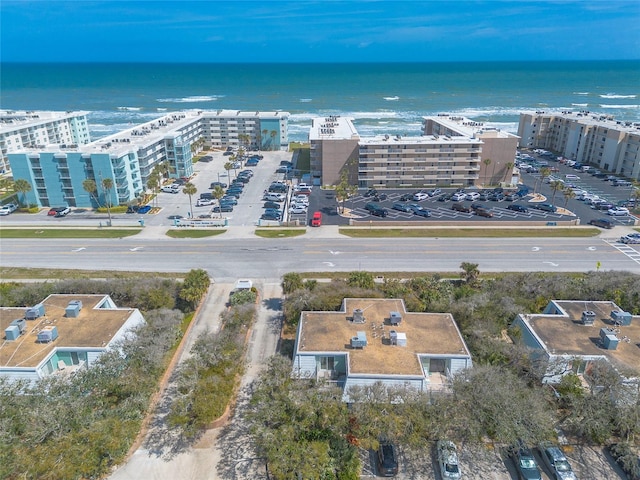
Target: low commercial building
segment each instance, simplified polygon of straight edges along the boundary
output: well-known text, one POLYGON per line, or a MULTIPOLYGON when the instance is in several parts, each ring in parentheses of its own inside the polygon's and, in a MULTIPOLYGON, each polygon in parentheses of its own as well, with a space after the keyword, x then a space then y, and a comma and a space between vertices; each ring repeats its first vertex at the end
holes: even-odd
POLYGON ((133 201, 145 191, 151 174, 156 165, 167 161, 169 168, 169 176, 173 178, 189 177, 193 175, 193 146, 203 139, 205 145, 215 148, 240 145, 278 149, 286 143, 288 114, 280 112, 199 111, 193 110, 165 114, 159 118, 136 126, 85 145, 50 144, 32 146, 8 153, 14 179, 26 179, 31 185, 31 190, 25 194, 27 203, 42 206, 96 207, 100 205, 124 205, 133 201), (91 195, 82 184, 87 179, 95 181, 98 191, 91 195), (110 179, 113 187, 109 189, 102 188, 104 179, 110 179))
POLYGON ((29 308, 0 307, 0 325, 4 338, 0 350, 0 375, 13 380, 28 380, 34 382, 53 374, 64 374, 79 368, 89 367, 106 351, 114 347, 137 327, 144 324, 144 318, 136 308, 118 308, 108 295, 69 295, 53 294, 37 305, 29 308))
POLYGON ((534 358, 545 366, 543 377, 543 383, 558 383, 563 376, 571 373, 576 374, 587 384, 592 383, 591 373, 598 362, 607 362, 617 371, 620 378, 619 394, 622 399, 631 394, 631 398, 638 398, 640 385, 640 316, 633 316, 619 308, 613 301, 578 301, 552 300, 541 314, 519 314, 513 322, 513 327, 519 329, 523 343, 530 348, 534 358))
POLYGON ((553 112, 537 111, 521 113, 518 130, 518 134, 521 138, 521 146, 527 148, 540 148, 551 151, 563 157, 640 181, 640 122, 636 122, 615 120, 612 116, 586 111, 573 111, 553 112))
POLYGON ((26 111, 0 110, 0 174, 9 169, 8 153, 28 148, 34 148, 51 144, 66 145, 78 145, 90 143, 90 135, 86 115, 90 112, 76 111, 65 112, 43 111, 26 111))
POLYGON ((451 314, 443 313, 419 313, 407 312, 402 299, 344 299, 341 310, 337 312, 302 312, 295 342, 292 374, 296 377, 319 379, 334 382, 343 388, 345 401, 349 401, 349 390, 354 387, 372 385, 379 382, 386 386, 408 387, 421 391, 446 391, 453 374, 472 366, 471 355, 451 314))

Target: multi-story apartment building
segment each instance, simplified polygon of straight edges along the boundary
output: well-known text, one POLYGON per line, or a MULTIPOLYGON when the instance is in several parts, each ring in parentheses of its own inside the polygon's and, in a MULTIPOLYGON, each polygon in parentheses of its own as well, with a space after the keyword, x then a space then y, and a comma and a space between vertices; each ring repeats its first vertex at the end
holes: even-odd
POLYGON ((193 174, 192 145, 201 138, 210 146, 219 147, 242 144, 278 149, 286 142, 288 113, 266 112, 247 113, 232 111, 209 112, 193 110, 166 114, 159 118, 104 138, 86 145, 51 145, 19 150, 8 155, 12 166, 14 179, 27 179, 33 188, 26 194, 27 202, 41 206, 53 206, 66 205, 80 207, 95 207, 101 204, 121 205, 133 201, 146 189, 149 178, 155 166, 164 162, 168 162, 170 175, 174 178, 189 177, 193 174), (91 196, 83 187, 83 182, 88 179, 94 180, 98 188, 97 195, 91 196), (114 187, 106 191, 100 187, 104 179, 111 179, 114 187), (263 130, 269 139, 264 140, 263 130))
POLYGON ((314 182, 326 185, 338 183, 343 169, 356 174, 359 187, 416 187, 455 186, 464 187, 481 183, 498 183, 513 180, 508 174, 513 165, 518 138, 513 134, 490 128, 462 117, 440 115, 436 117, 424 117, 423 136, 406 137, 385 135, 370 137, 360 137, 350 118, 330 117, 313 119, 309 135, 311 154, 311 172, 314 182))
POLYGON ((616 121, 613 117, 586 111, 569 111, 549 113, 539 111, 521 113, 518 130, 522 147, 546 149, 565 157, 640 181, 640 122, 616 121))
POLYGON ((90 135, 86 116, 88 112, 17 111, 4 110, 0 112, 0 173, 9 169, 7 154, 18 150, 53 144, 79 145, 90 143, 90 135))

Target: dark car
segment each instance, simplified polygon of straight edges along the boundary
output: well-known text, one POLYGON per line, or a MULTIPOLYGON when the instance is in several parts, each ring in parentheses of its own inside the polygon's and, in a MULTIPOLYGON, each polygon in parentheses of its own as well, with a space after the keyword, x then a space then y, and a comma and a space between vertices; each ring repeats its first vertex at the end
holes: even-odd
POLYGON ((527 213, 528 212, 528 208, 519 204, 510 204, 512 205, 508 205, 506 208, 510 210, 523 213, 527 213))
POLYGON ((428 194, 430 197, 434 197, 440 195, 442 192, 443 191, 439 188, 435 188, 428 192, 428 194))
POLYGON ((416 215, 424 217, 430 217, 431 215, 430 211, 417 204, 410 204, 409 207, 413 212, 416 215))
POLYGON ((236 198, 232 196, 224 196, 218 201, 221 203, 227 203, 233 205, 237 205, 238 202, 236 198))
POLYGON ((168 219, 173 220, 178 220, 183 218, 183 216, 182 215, 174 214, 176 215, 171 215, 167 217, 168 219))
POLYGON ((488 195, 488 200, 491 201, 500 201, 504 200, 505 197, 503 193, 498 192, 494 192, 488 195))
POLYGON ((471 207, 461 203, 453 203, 451 207, 452 210, 465 213, 471 213, 472 211, 471 207))
POLYGON ((490 211, 483 208, 478 208, 474 210, 474 213, 475 215, 487 218, 491 218, 494 216, 493 215, 490 211))
POLYGON ((382 208, 381 206, 381 208, 371 211, 370 210, 371 215, 382 217, 386 217, 388 214, 388 212, 386 208, 382 208))
POLYGON ((233 210, 233 205, 224 203, 222 203, 222 204, 213 208, 212 211, 217 213, 224 212, 232 212, 233 210))
POLYGON ((213 199, 213 194, 210 192, 204 192, 206 193, 201 193, 199 197, 201 199, 206 199, 210 200, 213 199))
POLYGON ((520 443, 514 449, 512 453, 513 460, 515 464, 518 473, 518 477, 522 480, 542 480, 541 473, 534 456, 530 450, 520 443))
POLYGON ((259 160, 254 158, 250 158, 245 162, 245 166, 257 166, 259 162, 259 160))
POLYGON ((145 214, 149 212, 150 211, 152 207, 148 205, 146 205, 138 208, 137 213, 141 214, 145 214))
POLYGON ((281 215, 280 213, 270 212, 266 212, 261 215, 261 219, 264 220, 268 220, 277 221, 281 220, 281 215))
POLYGON ((225 192, 225 196, 231 196, 237 198, 235 199, 239 199, 241 195, 241 192, 238 190, 228 190, 225 192))
POLYGON ((608 219, 604 218, 600 218, 596 219, 593 219, 589 221, 589 225, 593 225, 602 228, 608 229, 612 229, 614 225, 612 221, 608 219))
POLYGON ((217 182, 217 181, 211 183, 209 188, 212 189, 213 189, 216 187, 220 187, 224 189, 227 188, 227 184, 222 182, 217 182))
POLYGON ((441 202, 445 202, 450 200, 451 198, 451 194, 446 193, 444 194, 439 196, 437 200, 441 202))
POLYGON ((364 195, 366 197, 370 197, 375 196, 377 195, 377 191, 375 188, 371 188, 367 190, 364 195))
POLYGON ((263 204, 263 208, 280 208, 280 204, 276 202, 271 201, 267 201, 263 204))
POLYGON ((408 205, 404 203, 394 203, 392 207, 392 209, 397 210, 403 212, 412 212, 412 210, 409 205, 408 205))
POLYGON ((399 200, 405 202, 403 201, 407 201, 412 200, 413 196, 413 194, 404 194, 400 196, 399 200))
POLYGON ((485 209, 486 211, 487 207, 483 204, 474 202, 470 205, 471 209, 475 211, 475 210, 480 209, 485 209))
POLYGON ((485 192, 480 192, 478 197, 477 200, 482 201, 487 201, 488 199, 489 194, 485 192))
POLYGON ((54 207, 50 209, 47 214, 49 216, 58 216, 58 213, 67 210, 67 214, 68 212, 68 207, 54 207))
POLYGON ((377 452, 377 463, 379 475, 387 477, 395 476, 398 472, 398 463, 396 453, 396 449, 393 444, 386 442, 381 442, 377 452))
POLYGON ((553 205, 549 203, 536 203, 538 204, 533 204, 532 207, 538 210, 544 211, 547 212, 552 212, 550 213, 556 212, 557 208, 553 205))

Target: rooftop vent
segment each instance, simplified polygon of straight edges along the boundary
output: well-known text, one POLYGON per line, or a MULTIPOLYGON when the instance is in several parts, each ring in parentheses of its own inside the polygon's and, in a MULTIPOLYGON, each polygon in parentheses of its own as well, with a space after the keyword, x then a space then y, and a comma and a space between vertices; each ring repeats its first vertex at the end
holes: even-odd
POLYGON ((5 330, 5 339, 8 341, 13 341, 17 340, 20 335, 20 330, 18 326, 14 325, 9 325, 5 330))
POLYGON ((20 335, 21 334, 26 330, 26 322, 24 318, 14 319, 10 324, 10 326, 14 326, 18 327, 20 335))
POLYGON ((590 326, 594 324, 596 314, 592 311, 584 311, 582 312, 581 323, 584 325, 588 325, 590 326))
POLYGON ((353 322, 356 323, 365 323, 365 319, 363 310, 358 308, 353 310, 353 322))
POLYGON ((28 308, 25 312, 25 318, 28 320, 34 320, 44 315, 45 314, 45 310, 44 305, 41 303, 34 306, 35 307, 28 308))
POLYGON ((610 315, 613 321, 618 325, 627 326, 631 324, 632 315, 628 312, 619 310, 613 310, 610 315))
POLYGON ((65 310, 65 315, 66 317, 75 318, 79 316, 79 313, 82 308, 82 301, 78 300, 74 300, 70 302, 69 303, 65 310))
POLYGON ((350 342, 351 348, 364 348, 367 344, 366 332, 362 331, 358 331, 355 336, 351 338, 350 342))
POLYGON ((391 325, 396 325, 396 326, 400 324, 402 320, 402 317, 400 313, 396 311, 392 311, 391 310, 389 319, 391 325))

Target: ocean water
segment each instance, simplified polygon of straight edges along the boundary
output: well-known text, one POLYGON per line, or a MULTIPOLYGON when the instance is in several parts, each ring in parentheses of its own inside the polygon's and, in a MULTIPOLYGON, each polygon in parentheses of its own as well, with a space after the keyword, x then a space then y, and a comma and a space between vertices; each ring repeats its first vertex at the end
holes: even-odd
POLYGON ((377 63, 345 64, 3 64, 0 77, 0 108, 27 110, 88 110, 92 140, 159 116, 166 111, 189 109, 236 109, 250 111, 280 110, 291 112, 289 123, 290 140, 306 140, 311 117, 321 115, 347 115, 353 117, 361 135, 383 134, 419 135, 423 116, 446 113, 465 116, 516 133, 519 112, 532 109, 545 111, 584 110, 612 115, 621 120, 640 121, 640 61, 589 62, 377 63))

